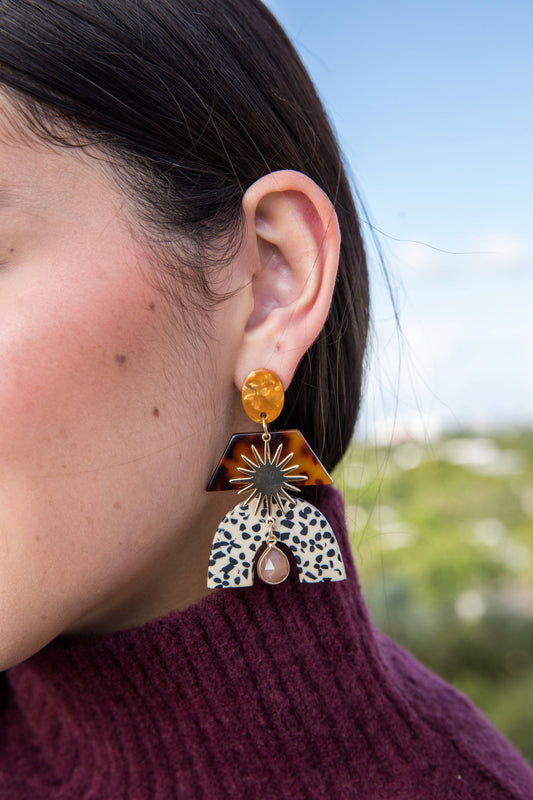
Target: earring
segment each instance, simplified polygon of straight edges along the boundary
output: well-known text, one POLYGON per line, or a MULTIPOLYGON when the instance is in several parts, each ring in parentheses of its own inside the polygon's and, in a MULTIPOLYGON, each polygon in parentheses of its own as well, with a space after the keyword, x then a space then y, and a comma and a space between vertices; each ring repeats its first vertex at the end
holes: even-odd
POLYGON ((262 425, 262 432, 233 434, 207 486, 207 491, 237 489, 239 495, 246 495, 245 499, 224 517, 216 532, 211 549, 208 572, 207 588, 252 586, 255 572, 264 583, 281 584, 290 574, 290 562, 280 544, 290 548, 298 569, 300 582, 340 581, 347 577, 339 547, 329 523, 317 508, 305 501, 291 496, 290 492, 300 493, 300 486, 329 484, 333 481, 299 430, 269 431, 268 424, 276 419, 282 411, 284 400, 283 387, 278 375, 266 369, 258 369, 249 374, 243 384, 241 396, 244 410, 253 421, 262 425))

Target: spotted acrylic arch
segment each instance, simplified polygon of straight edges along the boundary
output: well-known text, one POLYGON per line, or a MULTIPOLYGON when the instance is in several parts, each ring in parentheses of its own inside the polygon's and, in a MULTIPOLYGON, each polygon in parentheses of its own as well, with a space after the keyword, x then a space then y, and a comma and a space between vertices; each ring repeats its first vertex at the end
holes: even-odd
MULTIPOLYGON (((294 556, 298 570, 300 582, 342 581, 346 578, 345 568, 336 538, 328 522, 318 509, 306 502, 297 499, 284 513, 277 507, 274 514, 276 520, 274 529, 279 541, 289 547, 294 556)), ((221 522, 215 535, 211 549, 208 572, 208 588, 222 588, 254 585, 254 560, 265 542, 268 531, 266 509, 256 516, 239 504, 229 512, 221 522)))

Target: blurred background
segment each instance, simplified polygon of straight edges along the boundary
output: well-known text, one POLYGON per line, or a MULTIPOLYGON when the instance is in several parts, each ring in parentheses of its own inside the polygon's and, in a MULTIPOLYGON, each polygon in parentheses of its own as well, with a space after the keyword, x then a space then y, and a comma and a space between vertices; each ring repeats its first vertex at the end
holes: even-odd
POLYGON ((296 45, 328 109, 364 205, 363 216, 372 280, 373 324, 364 407, 352 449, 335 477, 346 497, 354 551, 367 600, 376 624, 437 672, 464 691, 533 763, 533 327, 530 310, 533 303, 533 3, 528 0, 375 0, 371 3, 360 0, 267 0, 296 45))

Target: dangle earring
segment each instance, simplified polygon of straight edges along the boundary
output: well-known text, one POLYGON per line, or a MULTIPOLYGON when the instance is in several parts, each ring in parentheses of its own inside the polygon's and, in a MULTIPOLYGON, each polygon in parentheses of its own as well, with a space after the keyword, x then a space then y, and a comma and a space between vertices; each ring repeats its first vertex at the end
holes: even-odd
POLYGON ((294 556, 301 582, 342 581, 346 575, 339 547, 329 523, 319 510, 306 501, 292 497, 289 492, 299 493, 301 486, 330 484, 332 480, 299 430, 269 431, 268 424, 276 419, 282 411, 284 400, 283 388, 279 376, 267 369, 258 369, 249 374, 244 382, 241 395, 244 410, 253 421, 262 425, 262 432, 236 434, 232 436, 221 459, 208 484, 207 491, 236 490, 247 497, 225 516, 219 525, 212 544, 208 572, 208 588, 246 586, 253 585, 254 570, 262 581, 269 584, 279 584, 288 577, 290 570, 289 560, 280 543, 288 547, 294 556))

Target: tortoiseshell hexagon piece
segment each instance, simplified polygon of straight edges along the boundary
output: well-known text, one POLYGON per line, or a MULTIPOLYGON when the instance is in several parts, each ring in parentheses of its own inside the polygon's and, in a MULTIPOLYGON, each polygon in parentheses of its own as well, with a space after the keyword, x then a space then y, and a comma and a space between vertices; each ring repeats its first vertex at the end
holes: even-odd
MULTIPOLYGON (((299 481, 298 486, 311 485, 323 485, 333 483, 332 478, 325 469, 299 430, 288 430, 271 432, 270 448, 272 453, 276 451, 279 445, 283 445, 281 459, 293 452, 293 458, 290 463, 299 466, 298 473, 308 475, 307 480, 299 481)), ((243 455, 250 457, 252 444, 262 453, 264 445, 260 431, 253 433, 239 433, 232 436, 207 486, 207 491, 213 491, 236 490, 236 485, 229 482, 233 478, 242 477, 237 468, 243 466, 243 455)))

